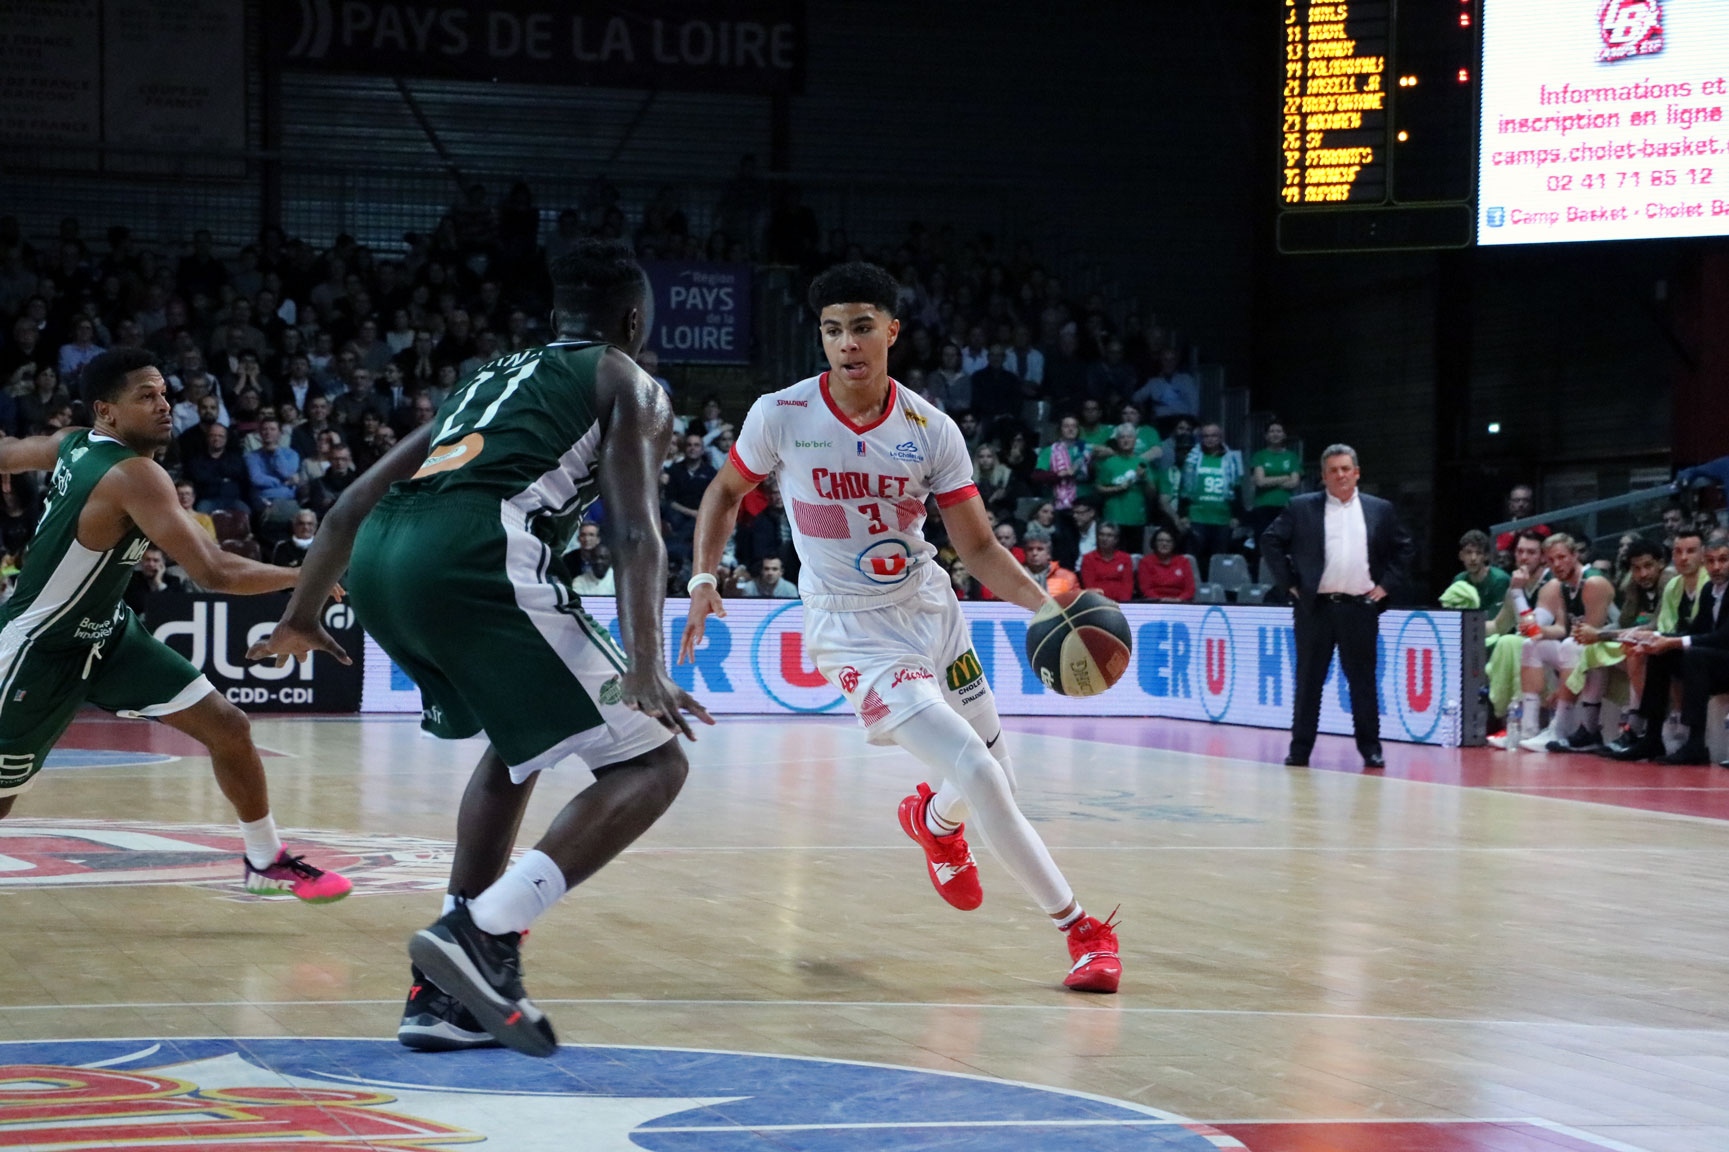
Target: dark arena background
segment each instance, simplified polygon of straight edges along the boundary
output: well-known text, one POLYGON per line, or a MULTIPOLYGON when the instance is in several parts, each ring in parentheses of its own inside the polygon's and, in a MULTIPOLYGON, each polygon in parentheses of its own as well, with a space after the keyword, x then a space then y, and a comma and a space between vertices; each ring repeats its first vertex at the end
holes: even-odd
MULTIPOLYGON (((5 0, 0 2, 0 1149, 1719 1152, 1729 1148, 1729 6, 1707 0, 1265 0, 1255 3, 859 4, 852 0, 5 0), (606 239, 634 251, 649 284, 652 322, 635 364, 665 392, 671 433, 646 445, 660 480, 636 519, 599 501, 545 549, 528 582, 617 674, 522 722, 637 703, 630 593, 663 604, 666 679, 717 719, 695 726, 674 803, 612 863, 534 923, 525 977, 563 1043, 544 1061, 493 1047, 412 1052, 398 1042, 411 977, 405 945, 438 914, 489 732, 436 740, 439 700, 369 629, 380 602, 330 601, 317 619, 353 662, 326 651, 280 665, 247 657, 284 616, 289 594, 235 595, 202 553, 298 569, 401 440, 455 445, 455 428, 552 425, 552 409, 509 408, 499 373, 554 355, 555 264, 606 239), (55 504, 83 448, 57 458, 35 437, 89 435, 86 370, 111 349, 143 349, 173 420, 158 459, 196 550, 90 543, 88 509, 72 559, 136 564, 115 618, 174 649, 215 691, 200 707, 234 718, 270 779, 270 807, 291 850, 354 883, 328 908, 263 893, 222 769, 165 704, 156 721, 90 705, 43 761, 16 718, 46 697, 87 691, 106 623, 77 638, 85 675, 57 684, 40 669, 55 504), (987 680, 1002 720, 990 757, 1121 962, 1113 997, 1065 988, 1063 940, 968 815, 984 907, 966 913, 929 891, 960 858, 931 856, 922 879, 902 797, 939 783, 878 725, 903 699, 825 664, 810 549, 858 538, 857 574, 879 586, 928 573, 960 655, 920 651, 902 662, 965 715, 987 680), (868 260, 894 276, 886 416, 900 405, 909 440, 873 449, 932 496, 887 506, 858 423, 836 401, 845 332, 825 341, 807 295, 814 277, 868 260), (1133 644, 1122 679, 1091 697, 1028 659, 1029 605, 985 583, 986 525, 1041 595, 1094 589, 1118 604, 1133 644), (746 497, 717 566, 697 529, 710 487, 751 480, 763 438, 745 431, 757 398, 810 380, 828 409, 791 398, 751 419, 817 420, 860 472, 816 470, 817 505, 771 471, 746 497), (973 463, 940 491, 919 469, 952 423, 973 463), (721 600, 682 663, 694 596, 721 600), (1354 460, 1364 501, 1336 488, 1332 465, 1354 460), (642 567, 640 541, 659 533, 667 568, 642 567), (977 542, 952 510, 977 492, 977 542)), ((514 842, 524 854, 572 796, 623 778, 575 758, 547 769, 514 842)), ((518 642, 478 633, 458 664, 520 682, 518 642)), ((424 569, 456 587, 477 551, 454 517, 424 569)), ((462 604, 423 613, 428 630, 463 626, 462 604)))

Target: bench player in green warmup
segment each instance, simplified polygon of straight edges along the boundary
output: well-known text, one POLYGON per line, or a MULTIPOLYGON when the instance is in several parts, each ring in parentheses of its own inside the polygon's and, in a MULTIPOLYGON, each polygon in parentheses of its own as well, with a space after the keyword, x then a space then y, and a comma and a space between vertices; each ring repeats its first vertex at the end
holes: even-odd
POLYGON ((174 434, 165 382, 145 351, 119 348, 96 357, 83 371, 82 392, 96 426, 0 442, 0 473, 51 469, 48 499, 12 596, 0 610, 0 818, 33 782, 45 758, 86 701, 127 717, 152 717, 191 736, 209 748, 217 782, 239 816, 245 848, 244 881, 247 891, 263 895, 287 892, 313 904, 339 900, 352 888, 345 877, 313 867, 283 848, 270 813, 266 779, 247 718, 184 658, 151 635, 121 600, 136 561, 155 543, 206 589, 241 594, 269 593, 295 585, 297 573, 223 552, 180 505, 172 479, 153 457, 174 434))
POLYGON ((398 1036, 409 1047, 448 1050, 500 1042, 531 1055, 548 1056, 557 1048, 553 1028, 521 988, 519 942, 531 922, 645 832, 678 795, 688 767, 676 735, 692 736, 683 712, 713 720, 667 676, 662 627, 667 564, 658 521, 659 471, 671 433, 672 409, 660 387, 633 362, 652 326, 649 281, 626 245, 590 240, 553 263, 555 342, 491 361, 454 392, 435 417, 359 478, 332 509, 305 560, 300 584, 277 630, 248 655, 280 657, 316 650, 347 658, 320 625, 318 605, 348 564, 348 586, 361 624, 422 690, 426 731, 458 740, 484 731, 491 742, 463 796, 446 913, 410 941, 413 987, 398 1036), (562 558, 586 508, 598 495, 606 502, 627 658, 573 596, 562 558), (509 856, 537 773, 574 753, 594 771, 595 781, 562 810, 534 848, 511 866, 509 856))

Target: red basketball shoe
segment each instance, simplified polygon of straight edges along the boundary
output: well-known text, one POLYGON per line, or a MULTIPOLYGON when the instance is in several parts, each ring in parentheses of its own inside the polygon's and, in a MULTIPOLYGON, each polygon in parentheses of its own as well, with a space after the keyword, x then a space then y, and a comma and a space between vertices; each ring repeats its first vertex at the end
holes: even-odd
POLYGON ((1080 991, 1114 994, 1118 990, 1122 969, 1118 953, 1118 940, 1115 931, 1115 909, 1103 922, 1092 916, 1083 916, 1067 930, 1067 941, 1073 964, 1064 981, 1066 987, 1080 991))
POLYGON ((899 807, 899 822, 906 834, 924 849, 927 859, 927 870, 932 883, 939 895, 952 906, 961 910, 975 910, 982 902, 982 892, 974 858, 964 837, 964 824, 952 835, 938 836, 928 828, 926 813, 933 794, 928 784, 920 782, 915 793, 903 799, 899 807))

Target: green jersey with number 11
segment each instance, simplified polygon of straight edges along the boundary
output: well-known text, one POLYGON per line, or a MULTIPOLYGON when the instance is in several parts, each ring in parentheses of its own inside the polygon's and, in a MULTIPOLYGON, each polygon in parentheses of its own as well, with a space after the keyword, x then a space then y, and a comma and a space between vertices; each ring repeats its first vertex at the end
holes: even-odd
POLYGON ((596 387, 597 367, 611 345, 593 342, 565 342, 515 353, 484 365, 446 400, 434 419, 433 439, 425 462, 412 478, 393 485, 393 493, 486 495, 516 508, 533 534, 559 549, 569 541, 583 512, 598 494, 597 469, 601 438, 596 387))

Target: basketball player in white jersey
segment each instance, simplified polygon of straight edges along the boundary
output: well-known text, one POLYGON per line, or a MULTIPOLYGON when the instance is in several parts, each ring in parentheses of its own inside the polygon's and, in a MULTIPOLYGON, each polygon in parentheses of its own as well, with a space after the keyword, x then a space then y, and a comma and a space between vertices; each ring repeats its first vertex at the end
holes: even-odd
POLYGON ((992 534, 961 431, 947 415, 888 377, 888 352, 899 332, 896 281, 875 265, 851 262, 819 275, 809 291, 831 370, 756 400, 724 466, 705 494, 697 521, 690 611, 681 647, 680 662, 692 660, 710 614, 725 616, 715 574, 745 494, 776 472, 800 559, 805 648, 824 676, 843 691, 872 744, 900 746, 927 765, 940 788, 921 783, 900 805, 901 828, 926 851, 929 878, 946 902, 967 911, 982 900, 977 870, 962 830, 969 818, 1031 897, 1067 936, 1072 965, 1064 984, 1081 991, 1116 992, 1122 972, 1113 925, 1086 914, 1040 838, 1016 805, 1014 776, 995 705, 948 579, 922 533, 927 499, 935 498, 952 544, 971 572, 1003 600, 1036 612, 1048 597, 992 534))

